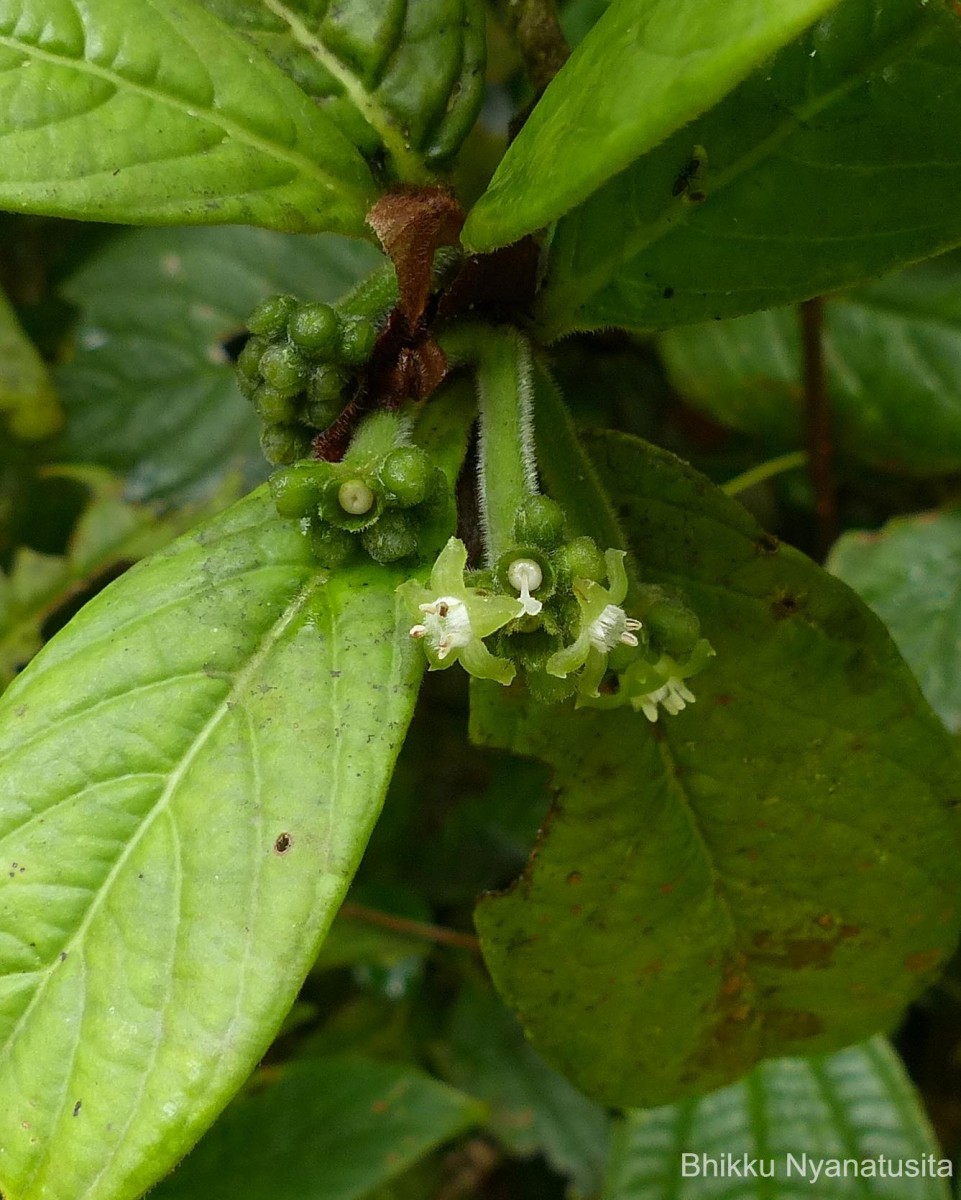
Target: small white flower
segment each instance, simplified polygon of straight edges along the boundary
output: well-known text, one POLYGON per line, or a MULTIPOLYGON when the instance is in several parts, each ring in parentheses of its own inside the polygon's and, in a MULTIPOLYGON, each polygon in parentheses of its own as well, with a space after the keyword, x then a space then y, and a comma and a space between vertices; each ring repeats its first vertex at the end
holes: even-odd
POLYGON ((661 704, 669 715, 677 715, 689 704, 695 703, 696 698, 679 677, 670 677, 664 685, 646 694, 632 697, 631 702, 635 710, 640 709, 651 723, 655 722, 658 717, 657 705, 661 704))
POLYGON ((543 579, 542 567, 534 559, 520 558, 511 563, 507 572, 508 581, 519 593, 519 598, 523 606, 524 614, 536 616, 540 613, 543 607, 542 602, 531 595, 532 591, 541 586, 543 579))
POLYGON ((641 621, 627 616, 623 609, 613 604, 607 604, 601 612, 589 625, 588 634, 591 645, 601 653, 608 654, 619 644, 635 647, 639 644, 634 631, 641 629, 641 621))
POLYGON ((443 660, 451 651, 468 646, 474 636, 468 609, 464 601, 454 596, 442 596, 433 601, 417 606, 425 615, 423 623, 413 626, 410 630, 410 637, 417 639, 424 638, 439 660, 443 660))
POLYGON ((470 586, 465 581, 467 553, 464 543, 452 537, 433 564, 428 588, 416 580, 408 580, 397 589, 411 615, 422 619, 410 629, 410 637, 421 640, 431 670, 446 669, 458 661, 471 675, 508 685, 514 677, 515 669, 511 661, 492 655, 482 640, 525 613, 521 601, 470 586))

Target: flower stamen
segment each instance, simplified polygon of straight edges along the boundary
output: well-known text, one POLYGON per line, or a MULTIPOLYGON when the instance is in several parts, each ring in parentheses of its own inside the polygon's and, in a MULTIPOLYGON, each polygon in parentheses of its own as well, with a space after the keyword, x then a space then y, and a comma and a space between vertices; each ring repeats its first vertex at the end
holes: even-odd
POLYGON ((627 616, 623 609, 613 604, 607 604, 600 614, 589 625, 589 637, 591 645, 601 653, 609 653, 619 644, 635 647, 639 644, 635 632, 642 627, 641 621, 627 616))

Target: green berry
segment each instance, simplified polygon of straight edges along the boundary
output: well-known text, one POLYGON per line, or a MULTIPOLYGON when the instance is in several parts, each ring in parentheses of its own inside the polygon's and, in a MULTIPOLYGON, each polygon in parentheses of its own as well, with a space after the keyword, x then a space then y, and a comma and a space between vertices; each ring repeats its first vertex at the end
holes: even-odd
POLYGON ((681 662, 687 659, 700 637, 700 622, 696 613, 681 600, 652 588, 652 592, 661 592, 653 597, 653 601, 641 608, 643 624, 653 645, 671 657, 681 662))
POLYGON ((334 354, 340 342, 341 328, 339 315, 330 305, 320 302, 315 302, 299 306, 290 318, 287 327, 290 338, 302 351, 313 357, 334 354))
POLYGON ((607 568, 603 554, 593 540, 587 536, 575 538, 562 548, 561 556, 571 579, 582 578, 600 582, 606 578, 607 568))
POLYGON ((311 440, 310 433, 300 425, 284 424, 265 427, 261 434, 260 442, 263 453, 270 463, 277 465, 288 464, 306 456, 309 450, 311 440))
POLYGON ((235 377, 238 388, 243 396, 250 401, 254 400, 259 387, 262 386, 258 380, 249 379, 237 370, 235 377))
POLYGON ((441 468, 434 466, 429 480, 425 498, 418 507, 418 514, 428 517, 436 516, 445 511, 450 498, 450 487, 445 474, 441 468))
POLYGON ((268 482, 279 516, 296 519, 304 517, 314 512, 330 469, 327 463, 301 462, 285 467, 273 473, 268 482))
POLYGON ((362 532, 361 539, 364 547, 371 558, 380 563, 390 563, 416 554, 418 548, 416 531, 409 517, 402 512, 389 510, 383 513, 378 521, 362 532))
POLYGON ((324 404, 342 403, 342 393, 349 377, 343 369, 332 364, 324 363, 312 369, 309 375, 307 385, 308 401, 324 404))
POLYGON ((346 363, 353 366, 362 365, 370 358, 377 340, 377 329, 371 321, 363 317, 348 317, 344 319, 340 342, 340 357, 346 363))
POLYGON ((288 343, 278 343, 270 346, 265 350, 260 360, 260 371, 266 383, 280 393, 290 396, 296 395, 302 388, 307 378, 307 364, 298 350, 288 343))
POLYGON ((356 550, 355 538, 347 531, 330 525, 325 522, 318 521, 311 527, 310 540, 312 553, 320 565, 329 569, 334 569, 342 565, 352 557, 356 550))
POLYGON ((257 381, 261 378, 260 365, 261 358, 269 343, 264 337, 252 336, 246 342, 237 359, 236 366, 238 375, 249 380, 257 381))
POLYGON ((563 510, 554 501, 543 495, 532 495, 523 502, 518 511, 514 523, 514 534, 517 541, 528 542, 551 549, 559 545, 563 537, 565 521, 563 510))
POLYGON ((387 490, 394 495, 398 504, 405 508, 421 503, 425 498, 433 482, 434 468, 429 456, 423 449, 413 446, 397 447, 385 456, 379 471, 379 478, 387 490))
POLYGON ((258 413, 267 425, 291 424, 297 415, 297 407, 293 398, 265 383, 256 387, 252 397, 258 413))
POLYGON ((303 418, 310 427, 317 430, 326 430, 336 419, 342 410, 342 404, 336 401, 332 402, 309 401, 303 411, 303 418))
POLYGON ((267 338, 275 337, 285 330, 289 319, 297 306, 296 298, 288 295, 277 295, 264 300, 254 309, 247 321, 247 328, 254 334, 267 338))

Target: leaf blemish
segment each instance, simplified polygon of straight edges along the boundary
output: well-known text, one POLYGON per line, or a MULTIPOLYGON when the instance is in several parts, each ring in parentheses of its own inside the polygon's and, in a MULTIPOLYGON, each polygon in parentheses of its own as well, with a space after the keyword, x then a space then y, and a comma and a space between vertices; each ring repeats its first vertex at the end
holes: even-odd
POLYGON ((804 598, 794 594, 786 589, 780 589, 771 596, 771 611, 775 620, 783 620, 798 614, 804 606, 804 598))
POLYGON ((293 843, 292 836, 286 832, 282 832, 277 838, 274 845, 274 852, 279 855, 284 855, 289 851, 293 843))

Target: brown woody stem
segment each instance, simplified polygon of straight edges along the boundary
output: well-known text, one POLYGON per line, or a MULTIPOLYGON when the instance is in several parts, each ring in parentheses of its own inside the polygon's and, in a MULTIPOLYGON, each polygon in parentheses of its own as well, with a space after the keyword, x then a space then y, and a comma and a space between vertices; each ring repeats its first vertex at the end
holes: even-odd
POLYGON ((340 907, 340 915, 350 919, 382 927, 396 933, 469 950, 475 953, 480 953, 479 939, 474 935, 395 915, 347 901, 340 907))
POLYGON ((836 537, 838 520, 834 470, 834 450, 831 433, 831 413, 824 366, 823 339, 824 298, 817 297, 801 304, 800 312, 808 469, 815 493, 818 531, 818 549, 824 556, 836 537))

